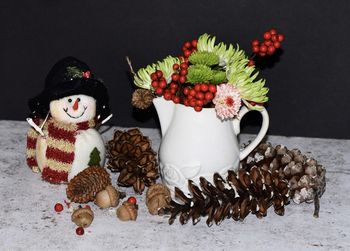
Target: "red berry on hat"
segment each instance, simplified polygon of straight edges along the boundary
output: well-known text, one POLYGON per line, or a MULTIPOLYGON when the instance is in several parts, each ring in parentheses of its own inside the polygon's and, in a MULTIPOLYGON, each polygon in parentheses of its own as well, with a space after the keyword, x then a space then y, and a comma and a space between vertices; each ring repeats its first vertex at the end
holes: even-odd
POLYGON ((278 36, 278 41, 280 42, 284 41, 284 35, 280 34, 278 36))
POLYGON ((258 53, 260 51, 259 46, 254 46, 253 45, 252 50, 254 53, 258 53))
POLYGON ((173 66, 174 71, 175 70, 178 70, 179 68, 179 64, 175 63, 173 66))
POLYGON ((275 47, 273 46, 269 46, 268 49, 267 54, 272 55, 275 51, 275 47))
POLYGON ((191 41, 191 43, 192 47, 196 48, 197 46, 198 41, 195 39, 191 41))
POLYGON ((280 42, 279 41, 275 41, 273 44, 273 45, 276 49, 280 48, 280 42))
POLYGON ((255 61, 252 59, 250 59, 248 63, 248 66, 254 66, 255 65, 255 61))
POLYGON ((200 106, 196 105, 194 108, 194 109, 196 112, 200 112, 202 110, 202 106, 200 106))
POLYGON ((271 35, 276 35, 277 34, 277 30, 276 29, 272 29, 269 31, 271 35))

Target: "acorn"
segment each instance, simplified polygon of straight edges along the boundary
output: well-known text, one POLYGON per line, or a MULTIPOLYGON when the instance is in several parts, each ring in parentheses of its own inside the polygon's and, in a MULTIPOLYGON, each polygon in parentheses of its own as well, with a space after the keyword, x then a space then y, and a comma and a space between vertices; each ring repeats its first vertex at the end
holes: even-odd
POLYGON ((71 218, 72 222, 74 222, 77 226, 81 227, 86 228, 90 226, 94 218, 94 214, 92 210, 89 208, 80 208, 76 210, 75 210, 72 215, 71 218))
POLYGON ((116 210, 116 214, 119 219, 123 221, 135 221, 137 217, 138 206, 135 204, 126 201, 116 210))
POLYGON ((111 207, 115 207, 118 205, 120 197, 120 193, 114 187, 110 185, 109 184, 106 188, 98 193, 97 194, 95 200, 95 204, 99 206, 99 207, 103 209, 111 207))
POLYGON ((146 196, 146 204, 150 213, 150 214, 154 215, 158 214, 161 209, 169 208, 169 204, 171 200, 170 192, 168 188, 162 184, 157 183, 157 184, 152 185, 147 191, 146 196))

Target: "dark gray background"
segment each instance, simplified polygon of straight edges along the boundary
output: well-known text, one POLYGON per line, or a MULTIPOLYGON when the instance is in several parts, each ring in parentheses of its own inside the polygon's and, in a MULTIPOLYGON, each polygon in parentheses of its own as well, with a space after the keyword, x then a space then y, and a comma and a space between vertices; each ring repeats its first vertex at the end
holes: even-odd
MULTIPOLYGON (((28 115, 27 100, 42 91, 44 78, 51 67, 58 59, 68 55, 73 55, 88 63, 96 74, 104 79, 110 92, 111 106, 115 116, 111 123, 121 126, 156 127, 158 123, 154 110, 141 114, 133 109, 130 103, 133 87, 127 73, 128 69, 124 56, 131 56, 135 70, 170 54, 179 55, 183 41, 192 39, 205 32, 216 35, 219 41, 239 43, 242 48, 250 51, 250 41, 271 27, 275 27, 285 35, 284 51, 279 60, 272 68, 265 68, 260 76, 267 78, 267 85, 270 89, 268 109, 271 120, 269 134, 295 136, 350 138, 349 121, 349 59, 350 45, 349 24, 350 2, 345 0, 329 1, 273 1, 221 0, 172 1, 160 0, 154 1, 72 0, 0 1, 0 74, 1 78, 0 119, 23 120, 28 115)), ((254 114, 245 119, 244 132, 257 132, 259 121, 254 114)))

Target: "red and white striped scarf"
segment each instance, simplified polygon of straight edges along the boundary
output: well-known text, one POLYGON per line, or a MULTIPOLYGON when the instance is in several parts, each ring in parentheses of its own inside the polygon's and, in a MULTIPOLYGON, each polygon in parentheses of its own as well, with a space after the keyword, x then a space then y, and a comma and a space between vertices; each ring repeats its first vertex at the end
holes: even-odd
MULTIPOLYGON (((47 144, 46 155, 46 166, 41 170, 43 179, 52 183, 62 183, 68 181, 68 173, 70 172, 74 158, 76 134, 80 130, 86 130, 95 127, 95 120, 91 120, 75 124, 73 123, 68 124, 56 121, 51 117, 44 126, 45 139, 47 144)), ((27 138, 27 165, 35 172, 40 172, 37 162, 36 149, 37 141, 39 134, 32 128, 28 131, 27 138)), ((41 121, 35 121, 36 123, 41 121)))

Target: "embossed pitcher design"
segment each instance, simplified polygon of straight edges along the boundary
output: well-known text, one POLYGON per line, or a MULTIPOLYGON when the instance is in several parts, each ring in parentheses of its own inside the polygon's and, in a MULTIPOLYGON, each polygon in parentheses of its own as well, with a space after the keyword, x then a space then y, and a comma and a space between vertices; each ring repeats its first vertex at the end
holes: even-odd
POLYGON ((263 107, 261 114, 263 119, 261 128, 256 138, 244 149, 240 152, 237 136, 240 132, 240 120, 249 110, 243 105, 238 115, 235 119, 221 121, 217 116, 214 108, 205 108, 200 112, 193 111, 193 108, 167 101, 163 97, 158 97, 153 100, 160 122, 162 134, 162 138, 159 153, 160 169, 163 183, 168 186, 174 196, 174 188, 177 187, 188 194, 188 180, 190 179, 197 183, 199 182, 199 177, 203 177, 212 182, 215 171, 225 177, 228 170, 231 169, 236 171, 239 167, 240 160, 244 159, 260 142, 266 134, 269 123, 269 117, 267 112, 263 107))

